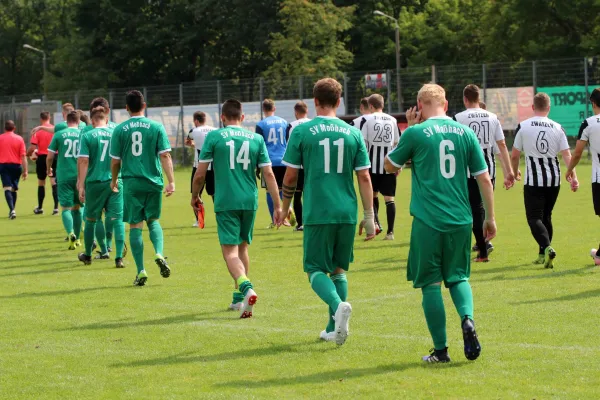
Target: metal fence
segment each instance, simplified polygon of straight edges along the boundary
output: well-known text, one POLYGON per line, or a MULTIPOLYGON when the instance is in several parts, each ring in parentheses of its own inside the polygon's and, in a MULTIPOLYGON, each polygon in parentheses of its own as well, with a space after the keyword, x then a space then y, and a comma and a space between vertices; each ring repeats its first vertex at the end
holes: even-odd
MULTIPOLYGON (((395 70, 382 70, 347 72, 335 77, 343 84, 344 114, 349 115, 357 114, 361 98, 374 93, 382 94, 387 100, 386 111, 394 114, 399 113, 416 103, 416 94, 423 83, 436 82, 446 89, 450 116, 463 109, 462 90, 467 83, 475 83, 483 89, 483 100, 488 103, 488 108, 504 118, 503 125, 506 130, 512 130, 522 116, 520 111, 530 106, 518 96, 532 97, 538 88, 567 87, 581 87, 585 116, 592 112, 586 96, 592 86, 600 85, 600 71, 596 57, 571 59, 529 61, 506 63, 411 67, 401 69, 401 103, 398 99, 395 70)), ((312 86, 321 76, 301 76, 275 79, 264 78, 189 82, 178 85, 152 86, 137 88, 143 92, 150 110, 154 110, 153 118, 169 118, 169 122, 165 124, 175 146, 181 147, 183 135, 192 125, 192 111, 199 109, 211 111, 213 123, 218 124, 218 107, 226 98, 236 98, 245 103, 246 114, 253 113, 246 126, 252 130, 254 122, 262 117, 258 104, 265 98, 272 98, 279 102, 285 100, 312 99, 312 86)), ((31 100, 39 100, 52 111, 56 111, 60 103, 71 102, 78 108, 87 109, 91 100, 95 97, 102 96, 108 99, 114 112, 113 119, 125 118, 125 94, 130 88, 113 89, 79 90, 75 91, 0 96, 0 119, 12 118, 17 120, 20 132, 26 132, 36 125, 35 115, 40 107, 32 107, 31 100)), ((293 117, 290 102, 281 102, 286 106, 285 114, 293 117)), ((278 108, 278 114, 282 114, 283 106, 278 108)))

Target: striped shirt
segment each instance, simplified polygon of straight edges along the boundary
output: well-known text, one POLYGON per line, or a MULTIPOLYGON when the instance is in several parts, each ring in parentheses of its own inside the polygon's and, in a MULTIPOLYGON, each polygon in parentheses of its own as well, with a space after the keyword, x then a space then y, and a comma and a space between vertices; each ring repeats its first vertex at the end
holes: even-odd
POLYGON ((516 135, 513 147, 525 153, 526 167, 525 185, 539 187, 553 187, 560 186, 561 179, 560 174, 560 165, 558 159, 558 155, 561 151, 568 150, 569 146, 566 135, 561 125, 553 121, 546 117, 533 117, 520 123, 516 130, 516 135))
MULTIPOLYGON (((195 154, 193 167, 198 167, 198 162, 200 155, 205 139, 209 132, 213 131, 217 129, 211 126, 204 125, 196 127, 189 131, 188 135, 188 139, 193 140, 195 147, 195 154)), ((212 170, 212 162, 207 169, 212 170)))
POLYGON ((399 140, 400 134, 396 118, 382 112, 376 112, 371 114, 363 116, 359 125, 368 151, 371 164, 371 174, 386 174, 384 167, 385 158, 389 152, 393 151, 399 140))
MULTIPOLYGON (((504 140, 505 138, 501 125, 496 115, 486 110, 479 108, 470 108, 454 116, 454 120, 462 124, 471 128, 477 136, 479 143, 484 155, 484 158, 488 167, 488 171, 491 179, 495 179, 496 175, 496 165, 495 154, 497 154, 497 142, 504 140)), ((468 178, 474 178, 469 171, 468 178)))
POLYGON ((600 183, 600 113, 599 115, 593 116, 587 119, 582 123, 579 131, 578 140, 580 140, 588 142, 590 147, 590 152, 592 155, 592 183, 600 183))

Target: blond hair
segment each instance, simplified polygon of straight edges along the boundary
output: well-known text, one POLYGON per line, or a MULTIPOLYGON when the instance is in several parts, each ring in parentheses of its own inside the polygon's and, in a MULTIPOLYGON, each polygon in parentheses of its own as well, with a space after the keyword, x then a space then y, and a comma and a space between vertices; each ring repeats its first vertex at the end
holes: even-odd
POLYGON ((439 85, 429 83, 431 84, 426 84, 419 90, 418 94, 417 99, 423 103, 429 105, 436 103, 442 106, 446 104, 445 90, 439 85))
POLYGON ((550 107, 550 98, 546 93, 540 92, 535 95, 533 101, 534 109, 538 111, 547 111, 550 107))

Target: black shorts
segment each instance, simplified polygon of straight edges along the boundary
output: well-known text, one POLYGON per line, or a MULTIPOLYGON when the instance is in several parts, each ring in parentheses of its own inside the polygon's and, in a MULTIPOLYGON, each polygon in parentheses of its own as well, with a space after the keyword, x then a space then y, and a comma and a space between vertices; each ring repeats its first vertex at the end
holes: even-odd
POLYGON ((370 173, 373 191, 381 193, 384 196, 394 197, 396 193, 396 186, 397 178, 395 174, 375 174, 371 172, 370 173))
POLYGON ((526 215, 527 219, 542 220, 550 218, 555 205, 560 191, 560 186, 552 187, 538 187, 525 185, 524 188, 524 199, 526 215))
POLYGON ((600 216, 600 183, 592 183, 592 194, 595 213, 596 215, 600 216))
MULTIPOLYGON (((38 180, 45 180, 47 177, 47 168, 46 163, 47 159, 47 155, 39 155, 36 161, 36 173, 38 180)), ((57 157, 55 157, 53 161, 53 163, 52 167, 54 171, 56 171, 57 165, 57 157)))
MULTIPOLYGON (((283 181, 285 176, 286 170, 287 167, 283 166, 273 166, 272 169, 279 189, 282 189, 283 185, 283 181)), ((265 179, 264 181, 264 176, 262 176, 261 181, 261 187, 263 188, 267 188, 266 183, 265 179)))
MULTIPOLYGON (((215 190, 214 172, 211 168, 211 170, 207 170, 204 187, 200 190, 200 194, 201 196, 204 190, 205 188, 207 193, 210 196, 214 196, 215 190)), ((192 193, 193 183, 194 178, 197 168, 197 167, 193 167, 191 177, 191 183, 190 190, 192 193)))
POLYGON ((300 169, 298 172, 298 178, 297 182, 296 191, 300 192, 303 191, 304 187, 305 178, 304 175, 304 169, 300 169))
POLYGON ((20 177, 22 173, 22 168, 21 164, 0 164, 0 177, 2 184, 3 188, 9 187, 16 191, 18 188, 20 177))

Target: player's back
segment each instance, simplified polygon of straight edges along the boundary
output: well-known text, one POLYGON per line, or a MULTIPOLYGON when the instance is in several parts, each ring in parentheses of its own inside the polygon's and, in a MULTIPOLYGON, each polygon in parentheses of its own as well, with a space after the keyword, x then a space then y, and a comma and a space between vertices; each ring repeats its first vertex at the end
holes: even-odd
POLYGON ((298 154, 300 165, 287 161, 287 165, 297 168, 304 167, 305 181, 303 198, 304 202, 304 225, 347 223, 356 223, 357 203, 353 175, 355 170, 364 169, 370 167, 363 139, 359 130, 349 125, 338 118, 328 117, 317 117, 296 127, 290 138, 289 148, 290 158, 286 156, 286 160, 290 160, 298 154))
POLYGON ((395 146, 398 143, 400 135, 396 118, 382 112, 376 112, 368 115, 365 115, 360 123, 360 128, 368 150, 371 164, 371 172, 374 174, 385 174, 384 165, 385 157, 395 146))
POLYGON ((189 132, 188 137, 194 141, 195 151, 196 154, 194 160, 194 166, 197 166, 197 160, 199 159, 203 145, 207 136, 209 132, 216 130, 218 128, 206 125, 195 127, 189 132))
POLYGON ((87 156, 89 160, 88 170, 86 178, 86 182, 104 182, 112 179, 111 166, 111 159, 109 155, 110 143, 113 131, 113 129, 108 127, 94 128, 89 130, 84 134, 82 134, 81 143, 81 147, 79 157, 87 156))
POLYGON ((61 181, 72 181, 77 179, 77 159, 80 142, 80 130, 77 128, 70 128, 68 127, 54 134, 52 141, 48 148, 55 153, 58 153, 57 160, 57 169, 56 173, 57 177, 61 181))
POLYGON ((122 160, 121 174, 124 180, 135 178, 145 179, 159 186, 163 186, 162 170, 160 162, 160 154, 170 151, 170 146, 165 128, 162 124, 143 116, 135 116, 118 125, 114 130, 111 140, 111 157, 122 160))
POLYGON ((255 173, 257 167, 261 168, 270 164, 263 136, 236 126, 231 126, 212 131, 207 135, 203 147, 201 161, 212 162, 215 176, 215 212, 235 210, 256 210, 258 205, 258 191, 255 173))
MULTIPOLYGON (((54 135, 53 133, 42 130, 38 130, 32 138, 31 143, 37 145, 37 151, 38 155, 48 155, 48 147, 51 142, 54 135)), ((49 124, 43 126, 53 127, 49 124)))
POLYGON ((600 182, 600 116, 593 116, 586 119, 582 124, 579 131, 578 139, 588 141, 592 155, 592 182, 600 182))
POLYGON ((258 123, 256 127, 256 133, 262 135, 266 144, 267 149, 273 166, 283 166, 281 162, 286 150, 287 144, 286 131, 287 133, 288 122, 282 118, 275 116, 272 116, 265 118, 258 123))

